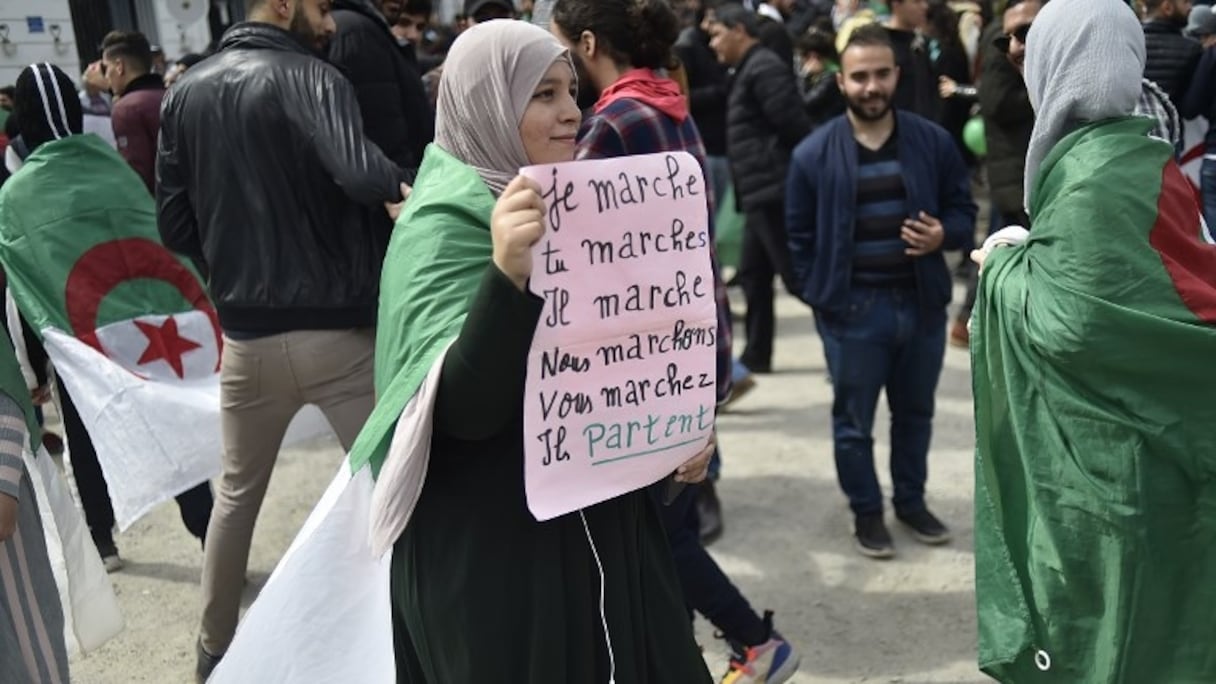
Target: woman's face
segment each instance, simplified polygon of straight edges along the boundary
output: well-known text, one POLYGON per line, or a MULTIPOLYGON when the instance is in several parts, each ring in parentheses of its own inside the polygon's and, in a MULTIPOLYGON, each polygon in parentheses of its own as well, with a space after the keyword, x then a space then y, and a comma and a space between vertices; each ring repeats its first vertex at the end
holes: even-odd
POLYGON ((574 160, 576 139, 581 119, 581 113, 576 103, 577 89, 572 69, 566 59, 558 59, 547 71, 537 86, 521 120, 519 131, 530 164, 550 164, 574 160))

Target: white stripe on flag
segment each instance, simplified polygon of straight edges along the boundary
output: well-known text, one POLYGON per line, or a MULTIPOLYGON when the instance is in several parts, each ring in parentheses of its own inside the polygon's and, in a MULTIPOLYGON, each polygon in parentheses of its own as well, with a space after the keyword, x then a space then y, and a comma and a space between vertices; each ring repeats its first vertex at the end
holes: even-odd
MULTIPOLYGON (((157 505, 201 483, 217 477, 221 471, 220 385, 218 372, 213 371, 200 376, 190 373, 191 365, 187 362, 187 378, 179 381, 166 366, 145 379, 72 336, 51 328, 43 331, 46 348, 58 374, 67 387, 94 444, 106 480, 120 531, 124 530, 157 505)), ((285 446, 328 433, 330 427, 318 410, 310 407, 296 416, 284 442, 285 446)), ((196 312, 175 316, 185 329, 196 312)), ((113 353, 130 365, 129 350, 113 353)), ((216 357, 213 350, 207 362, 213 370, 216 357)), ((97 332, 105 341, 107 328, 97 332)), ((198 350, 200 358, 207 359, 204 350, 198 350)), ((148 373, 150 366, 138 369, 148 373)))

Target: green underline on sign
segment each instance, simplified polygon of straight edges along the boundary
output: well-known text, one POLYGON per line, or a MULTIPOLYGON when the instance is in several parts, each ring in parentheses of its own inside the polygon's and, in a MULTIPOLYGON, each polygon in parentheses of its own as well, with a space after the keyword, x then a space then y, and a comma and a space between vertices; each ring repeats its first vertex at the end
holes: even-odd
POLYGON ((695 438, 678 443, 637 453, 608 459, 598 460, 591 465, 598 466, 611 463, 640 457, 671 450, 697 442, 704 438, 695 438))

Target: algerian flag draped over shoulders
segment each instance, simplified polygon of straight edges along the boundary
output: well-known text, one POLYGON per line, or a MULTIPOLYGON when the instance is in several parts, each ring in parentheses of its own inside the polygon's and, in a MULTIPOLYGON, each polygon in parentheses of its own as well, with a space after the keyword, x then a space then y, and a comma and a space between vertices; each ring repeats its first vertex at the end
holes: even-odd
POLYGON ((220 467, 218 376, 222 338, 216 313, 195 270, 160 244, 153 201, 135 173, 104 141, 94 135, 74 135, 40 145, 0 192, 0 254, 14 299, 26 320, 36 329, 89 430, 107 481, 119 526, 124 528, 156 504, 219 474, 220 467))
POLYGON ((1151 125, 1143 119, 1117 119, 1086 126, 1060 141, 1044 160, 1031 191, 1031 236, 1021 246, 994 250, 985 264, 973 324, 972 349, 977 433, 976 574, 981 669, 1006 682, 1216 682, 1216 334, 1216 251, 1169 145, 1145 137, 1151 125))

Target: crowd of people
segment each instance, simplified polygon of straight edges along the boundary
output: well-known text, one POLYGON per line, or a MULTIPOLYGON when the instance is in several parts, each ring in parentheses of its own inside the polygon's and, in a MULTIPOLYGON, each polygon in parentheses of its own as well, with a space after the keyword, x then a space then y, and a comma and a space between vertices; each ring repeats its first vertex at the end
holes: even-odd
MULTIPOLYGON (((1153 681, 1154 662, 1170 661, 1174 681, 1216 677, 1208 658, 1192 653, 1210 627, 1147 647, 1112 637, 1129 626, 1105 622, 1103 597, 1145 615, 1180 594, 1135 589, 1168 581, 1177 593, 1204 579, 1159 563, 1216 528, 1182 521, 1206 499, 1214 442, 1191 434, 1213 403, 1123 367, 1141 361, 1115 338, 1149 329, 1175 365, 1147 365, 1166 376, 1216 350, 1216 248, 1206 227, 1216 215, 1216 126, 1197 191, 1178 172, 1184 118, 1216 115, 1216 14, 1187 0, 997 0, 561 0, 516 6, 509 0, 468 0, 452 26, 434 25, 431 0, 250 0, 247 21, 230 28, 211 52, 167 62, 141 33, 113 31, 77 83, 52 65, 33 65, 0 94, 7 196, 21 192, 22 168, 84 133, 105 138, 155 200, 160 241, 203 275, 222 330, 223 477, 177 496, 183 522, 204 547, 196 678, 206 682, 235 637, 253 530, 288 423, 304 404, 320 406, 352 462, 382 470, 396 419, 420 396, 434 411, 430 467, 418 503, 392 544, 393 642, 400 682, 710 682, 689 618, 697 612, 717 628, 731 653, 723 684, 787 682, 802 659, 776 628, 772 611, 757 611, 706 550, 725 527, 714 487, 724 456, 712 438, 675 475, 690 486, 670 501, 662 483, 542 524, 530 517, 524 497, 522 400, 527 352, 544 302, 528 292, 532 247, 546 230, 543 190, 517 173, 527 165, 678 151, 695 156, 711 189, 707 220, 742 216, 740 258, 729 280, 714 251, 719 411, 727 411, 774 369, 777 284, 812 309, 834 397, 830 412, 836 473, 854 520, 852 545, 867 558, 895 557, 874 459, 875 413, 882 393, 889 401, 893 516, 924 544, 948 544, 952 533, 925 500, 935 398, 947 343, 972 348, 977 402, 977 594, 981 618, 981 668, 1006 682, 1051 668, 1055 649, 1088 654, 1054 666, 1060 681, 1153 681), (1118 578, 1079 571, 1102 553, 1103 534, 1126 540, 1118 578), (728 286, 741 291, 743 343, 736 354, 728 286), (1170 512, 1128 516, 1113 504, 1168 506, 1170 512), (954 321, 948 316, 957 277, 968 293, 954 321), (1089 507, 1081 493, 1099 479, 1104 502, 1089 507), (1042 616, 1067 604, 1071 630, 1042 616), (1138 471, 1101 462, 1115 447, 1138 471), (991 214, 980 219, 974 193, 984 193, 991 214), (1089 603, 1066 596, 1079 585, 1094 596, 1089 603)), ((66 656, 54 642, 57 607, 15 597, 4 568, 44 563, 22 483, 21 443, 38 435, 48 376, 36 337, 27 334, 34 388, 0 355, 0 669, 3 681, 66 680, 66 656)), ((108 571, 122 570, 106 483, 72 398, 58 386, 64 428, 85 518, 108 571)))

